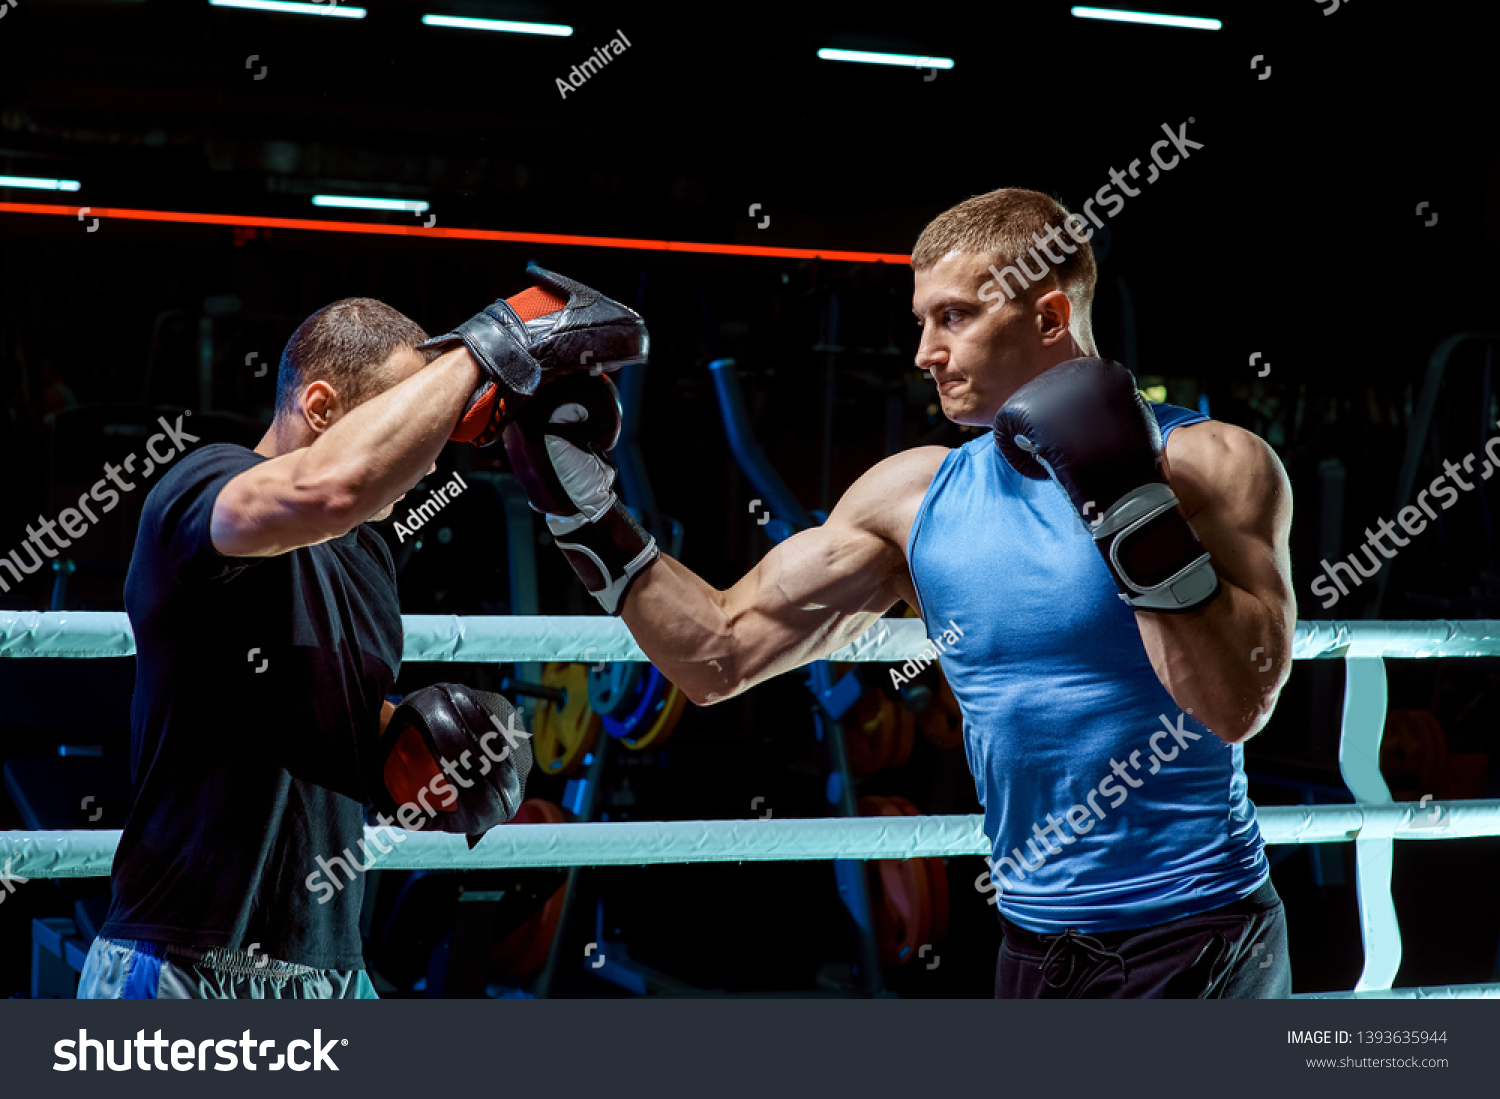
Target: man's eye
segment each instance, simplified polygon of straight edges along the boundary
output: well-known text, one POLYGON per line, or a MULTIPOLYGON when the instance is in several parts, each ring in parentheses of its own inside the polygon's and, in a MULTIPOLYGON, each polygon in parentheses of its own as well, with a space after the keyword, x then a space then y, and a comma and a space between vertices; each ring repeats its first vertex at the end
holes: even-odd
POLYGON ((955 322, 955 319, 960 319, 964 316, 961 312, 955 311, 948 311, 945 315, 945 321, 950 324, 955 322))

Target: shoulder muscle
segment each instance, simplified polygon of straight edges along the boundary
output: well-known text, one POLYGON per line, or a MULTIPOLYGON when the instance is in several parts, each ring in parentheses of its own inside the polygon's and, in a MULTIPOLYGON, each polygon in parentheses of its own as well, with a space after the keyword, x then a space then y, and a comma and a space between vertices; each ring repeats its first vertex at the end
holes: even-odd
POLYGON ((1166 452, 1169 481, 1189 522, 1207 510, 1216 520, 1240 527, 1279 526, 1290 521, 1291 496, 1289 480, 1278 456, 1263 439, 1240 427, 1212 421, 1176 428, 1168 437, 1166 452))
POLYGON ((941 446, 926 446, 904 451, 883 460, 864 473, 845 493, 830 516, 830 522, 836 520, 861 528, 892 543, 904 553, 907 536, 918 509, 940 466, 950 451, 941 446))

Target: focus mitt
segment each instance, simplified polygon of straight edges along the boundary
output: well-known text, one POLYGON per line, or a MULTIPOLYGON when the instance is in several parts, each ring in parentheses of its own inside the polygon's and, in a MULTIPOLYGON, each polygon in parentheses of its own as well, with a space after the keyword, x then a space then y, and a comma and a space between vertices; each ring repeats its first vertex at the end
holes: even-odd
POLYGON ((533 758, 529 737, 516 710, 504 697, 457 684, 440 684, 412 692, 396 707, 364 765, 370 800, 379 813, 409 830, 431 830, 466 834, 471 849, 488 829, 511 820, 523 800, 525 783, 533 758))
POLYGON ((582 284, 531 264, 526 273, 539 284, 509 299, 497 301, 449 333, 425 341, 420 347, 444 350, 462 342, 485 373, 451 438, 484 447, 496 441, 507 417, 548 378, 569 371, 603 372, 646 361, 650 340, 643 320, 636 312, 582 284))

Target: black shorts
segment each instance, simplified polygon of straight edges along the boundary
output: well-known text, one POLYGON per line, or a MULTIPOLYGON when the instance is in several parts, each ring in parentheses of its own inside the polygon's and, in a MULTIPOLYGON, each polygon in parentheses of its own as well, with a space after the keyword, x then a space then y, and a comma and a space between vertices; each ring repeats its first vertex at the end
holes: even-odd
POLYGON ((1089 935, 1070 927, 1062 933, 1038 934, 1021 928, 1002 917, 1004 937, 996 965, 995 998, 1286 998, 1292 993, 1284 907, 1270 880, 1243 900, 1200 914, 1145 928, 1089 935))

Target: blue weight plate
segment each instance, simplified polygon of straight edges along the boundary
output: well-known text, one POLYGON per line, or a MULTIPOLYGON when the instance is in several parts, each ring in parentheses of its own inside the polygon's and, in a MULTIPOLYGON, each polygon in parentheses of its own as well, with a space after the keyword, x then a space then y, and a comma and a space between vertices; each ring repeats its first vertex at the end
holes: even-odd
POLYGON ((617 662, 591 667, 588 674, 588 694, 591 708, 602 717, 619 717, 629 712, 636 705, 641 684, 646 677, 646 669, 650 666, 634 662, 617 662))
POLYGON ((620 738, 636 735, 650 719, 661 688, 666 682, 656 667, 647 665, 646 672, 638 682, 633 695, 629 697, 627 711, 623 705, 617 716, 607 716, 603 718, 604 728, 609 735, 620 738))

